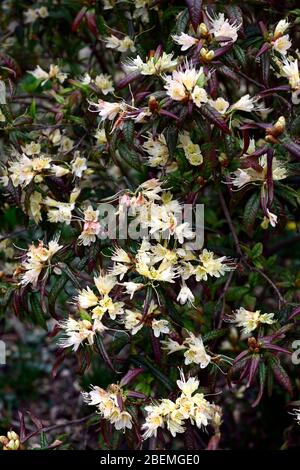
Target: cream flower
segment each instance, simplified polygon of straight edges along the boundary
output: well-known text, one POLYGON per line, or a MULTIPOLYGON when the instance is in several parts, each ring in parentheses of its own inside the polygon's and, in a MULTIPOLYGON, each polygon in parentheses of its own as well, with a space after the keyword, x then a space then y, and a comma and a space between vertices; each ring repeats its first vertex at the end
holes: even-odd
POLYGON ((120 113, 125 110, 125 103, 123 102, 109 102, 102 100, 98 100, 98 103, 96 103, 90 102, 90 105, 89 110, 92 112, 98 112, 102 119, 103 120, 112 120, 120 113))
POLYGON ((87 162, 86 158, 82 157, 81 158, 79 154, 78 156, 78 152, 75 152, 76 156, 74 158, 71 162, 72 172, 76 177, 81 178, 83 173, 87 168, 87 162))
POLYGON ((199 382, 196 378, 192 377, 186 380, 182 371, 180 371, 180 378, 177 382, 181 395, 174 401, 167 399, 163 399, 157 404, 145 407, 146 415, 145 423, 141 426, 144 431, 143 438, 144 440, 157 435, 157 429, 166 426, 174 438, 177 433, 182 433, 186 431, 185 423, 188 419, 191 424, 195 424, 199 429, 203 426, 207 426, 210 421, 218 420, 220 423, 220 408, 215 405, 208 402, 201 393, 194 393, 199 386, 199 382))
POLYGON ((203 156, 199 145, 193 143, 188 132, 184 130, 184 132, 179 134, 179 143, 178 147, 183 149, 184 151, 185 156, 191 165, 197 166, 203 163, 203 156))
POLYGON ((177 297, 177 299, 180 303, 182 305, 186 303, 187 301, 191 303, 193 303, 195 298, 192 292, 189 288, 184 281, 183 281, 181 289, 177 297))
POLYGON ((93 331, 92 323, 87 320, 76 320, 70 317, 65 321, 60 323, 61 328, 64 330, 65 336, 59 340, 59 345, 64 348, 72 347, 73 351, 77 351, 79 347, 83 342, 87 341, 89 345, 92 345, 94 341, 95 331, 93 331))
POLYGON ((165 166, 167 162, 169 157, 169 153, 168 148, 164 134, 159 134, 154 139, 149 131, 147 135, 147 140, 143 143, 142 148, 147 152, 148 156, 148 162, 147 160, 148 165, 152 167, 165 166))
POLYGON ((287 78, 292 89, 295 89, 300 88, 300 80, 298 63, 298 59, 292 60, 294 59, 284 58, 283 63, 281 67, 281 75, 287 78))
POLYGON ((103 94, 106 95, 109 93, 115 92, 114 91, 113 82, 109 74, 101 74, 96 76, 95 81, 96 86, 100 89, 103 94))
POLYGON ((135 50, 134 41, 128 36, 123 37, 125 38, 120 39, 117 37, 113 35, 110 36, 104 39, 107 48, 114 49, 120 52, 125 52, 129 51, 134 52, 135 50))
POLYGON ((204 103, 208 101, 207 94, 203 87, 205 80, 202 67, 197 71, 196 69, 191 67, 186 63, 186 66, 185 70, 180 69, 173 72, 171 76, 166 76, 165 79, 166 82, 165 87, 167 93, 172 99, 176 101, 180 101, 190 99, 199 107, 204 103))
MULTIPOLYGON (((232 184, 239 189, 250 182, 262 182, 266 181, 267 175, 267 160, 266 155, 262 155, 259 159, 259 165, 262 167, 262 171, 260 172, 252 168, 238 169, 233 173, 231 180, 232 184)), ((284 179, 288 176, 287 170, 282 162, 274 157, 272 161, 272 176, 274 181, 278 181, 284 179)))
POLYGON ((88 246, 96 241, 96 237, 98 236, 101 231, 101 226, 98 220, 99 216, 99 211, 93 209, 90 205, 84 212, 84 222, 83 229, 78 239, 79 244, 83 244, 84 246, 88 246))
POLYGON ((261 314, 259 310, 253 312, 247 310, 241 307, 234 312, 233 316, 228 318, 229 321, 236 324, 237 326, 242 328, 242 331, 246 334, 248 334, 255 330, 260 324, 273 324, 276 320, 272 317, 274 317, 274 313, 269 313, 261 314))
POLYGON ((187 349, 184 354, 185 360, 185 364, 188 365, 192 363, 199 364, 201 369, 206 368, 209 364, 211 360, 211 356, 206 353, 204 345, 201 336, 197 337, 190 332, 189 333, 189 337, 185 339, 184 344, 187 349))
POLYGON ((272 48, 277 52, 285 56, 286 55, 288 50, 292 45, 291 41, 290 40, 289 35, 283 35, 285 36, 281 36, 273 42, 272 43, 272 48))
POLYGON ((180 35, 173 35, 172 37, 175 43, 179 45, 181 45, 181 50, 184 51, 188 50, 188 49, 198 43, 198 39, 187 34, 183 32, 181 32, 180 35))
POLYGON ((210 17, 207 13, 210 21, 209 31, 217 40, 221 40, 219 44, 224 45, 229 41, 221 41, 226 38, 232 42, 236 41, 238 37, 238 31, 241 27, 243 25, 236 22, 237 21, 230 23, 228 19, 225 19, 225 15, 223 13, 219 13, 219 15, 214 18, 210 17))
POLYGON ((84 399, 87 404, 92 406, 96 406, 101 416, 112 424, 113 424, 116 430, 121 430, 132 429, 132 417, 128 411, 120 409, 118 401, 118 396, 124 403, 127 397, 123 395, 122 390, 117 384, 110 384, 107 390, 102 389, 99 387, 92 386, 90 392, 83 392, 82 394, 84 399))
POLYGON ((142 313, 136 310, 125 309, 125 316, 124 320, 125 328, 128 330, 130 330, 132 335, 134 335, 143 327, 143 323, 141 323, 142 317, 142 313))
POLYGON ((224 275, 226 271, 230 271, 232 268, 223 262, 227 259, 225 256, 217 258, 213 252, 204 249, 199 256, 199 258, 202 264, 196 267, 194 271, 197 281, 207 280, 209 275, 213 277, 219 277, 224 275))
POLYGON ((98 298, 94 293, 88 286, 86 289, 84 289, 79 293, 78 298, 78 302, 80 307, 84 309, 87 309, 94 306, 98 304, 98 298))
POLYGON ((256 110, 255 104, 257 100, 257 98, 251 98, 249 94, 245 94, 247 95, 242 96, 237 102, 230 106, 228 112, 238 111, 251 112, 256 110))
POLYGON ((153 56, 149 58, 144 62, 139 55, 134 59, 129 60, 124 64, 126 72, 139 72, 143 75, 159 75, 163 73, 169 72, 175 69, 177 65, 177 59, 173 59, 173 54, 168 54, 163 52, 161 56, 157 57, 153 56))
POLYGON ((30 284, 36 285, 40 274, 42 270, 46 268, 49 269, 51 266, 51 260, 55 253, 60 250, 64 246, 59 245, 57 240, 55 239, 49 242, 48 247, 40 240, 38 246, 32 244, 26 254, 26 258, 22 265, 23 270, 26 271, 22 275, 21 280, 21 284, 25 285, 30 284))
POLYGON ((225 98, 219 97, 215 100, 209 100, 209 104, 221 114, 223 115, 226 114, 227 111, 229 107, 229 102, 224 99, 225 98))
POLYGON ((290 26, 290 23, 285 19, 281 20, 280 20, 276 26, 274 31, 274 35, 275 37, 281 35, 283 35, 290 26))
POLYGON ((61 71, 59 67, 57 65, 51 64, 48 73, 44 70, 38 65, 35 70, 27 72, 29 73, 39 80, 42 80, 42 85, 44 85, 47 81, 52 79, 56 79, 61 83, 62 83, 66 80, 67 76, 67 74, 62 72, 61 71))
POLYGON ((158 338, 162 333, 167 334, 170 332, 169 323, 167 320, 161 319, 159 320, 153 319, 152 324, 152 326, 151 324, 153 330, 154 336, 158 338))

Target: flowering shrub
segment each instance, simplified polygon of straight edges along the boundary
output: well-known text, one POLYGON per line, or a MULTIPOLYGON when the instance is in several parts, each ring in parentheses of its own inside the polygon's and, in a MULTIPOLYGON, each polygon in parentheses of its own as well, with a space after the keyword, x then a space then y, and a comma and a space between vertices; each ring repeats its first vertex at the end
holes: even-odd
MULTIPOLYGON (((1 194, 0 273, 2 337, 7 344, 6 376, 14 375, 12 360, 16 346, 8 340, 15 330, 23 342, 31 332, 46 349, 55 381, 64 381, 65 374, 72 373, 77 395, 70 424, 86 427, 85 448, 168 449, 207 449, 249 447, 291 447, 297 445, 296 422, 300 422, 297 342, 299 331, 299 236, 300 82, 297 45, 300 11, 294 2, 252 0, 247 2, 66 0, 21 2, 5 0, 1 2, 0 87, 1 194)), ((51 404, 26 416, 17 399, 12 410, 5 394, 1 408, 2 445, 4 449, 82 447, 67 434, 51 443, 46 433, 56 430, 56 422, 46 428, 41 420, 51 421, 51 404), (20 425, 15 424, 18 409, 20 425)), ((23 362, 22 354, 13 361, 23 362)))

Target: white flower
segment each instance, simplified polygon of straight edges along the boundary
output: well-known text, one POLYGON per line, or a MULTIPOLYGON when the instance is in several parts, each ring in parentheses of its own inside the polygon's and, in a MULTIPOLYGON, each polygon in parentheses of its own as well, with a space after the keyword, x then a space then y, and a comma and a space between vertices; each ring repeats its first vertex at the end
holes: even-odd
POLYGON ((292 60, 293 59, 284 58, 283 63, 281 70, 281 75, 287 78, 292 89, 297 89, 295 88, 300 87, 300 81, 298 63, 298 59, 292 60))
POLYGON ((223 115, 226 114, 227 111, 229 107, 229 102, 224 99, 225 98, 219 97, 215 100, 209 100, 209 104, 221 114, 223 115))
POLYGON ((95 81, 96 86, 101 90, 104 95, 106 95, 114 91, 113 83, 111 77, 107 74, 101 74, 96 76, 95 81))
POLYGON ((71 222, 72 216, 72 212, 75 207, 75 202, 63 202, 57 201, 47 196, 43 203, 48 207, 48 211, 47 215, 48 219, 51 223, 66 223, 68 226, 71 222))
POLYGON ((231 179, 232 184, 238 188, 240 189, 242 187, 251 181, 251 177, 246 170, 238 169, 232 174, 234 175, 231 179))
POLYGON ((186 303, 187 301, 191 303, 193 303, 194 299, 194 296, 192 292, 189 288, 184 281, 183 281, 181 289, 177 297, 177 299, 180 303, 182 305, 186 303))
POLYGON ((2 123, 6 121, 6 118, 2 111, 0 109, 0 124, 2 121, 2 123))
POLYGON ((74 145, 74 141, 67 136, 62 136, 61 140, 60 141, 60 148, 62 152, 66 152, 66 153, 71 151, 74 145))
POLYGON ((159 320, 154 319, 152 322, 152 326, 151 324, 153 330, 154 336, 158 338, 162 333, 168 334, 170 331, 169 327, 169 323, 168 321, 163 319, 159 320))
POLYGON ((185 156, 191 165, 193 165, 197 166, 203 163, 203 156, 199 145, 193 143, 188 132, 184 130, 184 132, 179 134, 179 143, 178 148, 183 148, 185 155, 185 156))
POLYGON ((94 282, 100 294, 100 295, 104 296, 110 293, 110 292, 117 283, 117 279, 114 276, 102 274, 98 274, 100 275, 96 277, 94 277, 94 282))
POLYGON ((141 426, 144 431, 143 438, 144 440, 157 435, 157 429, 166 426, 174 438, 177 433, 181 433, 185 432, 185 422, 189 419, 191 424, 200 428, 208 425, 209 421, 220 424, 221 416, 221 409, 215 405, 208 402, 201 393, 194 393, 199 386, 199 382, 196 378, 192 377, 186 380, 181 370, 180 373, 181 380, 176 381, 181 394, 175 401, 168 399, 163 399, 157 404, 145 407, 146 415, 145 423, 141 426))
POLYGON ((96 103, 90 102, 90 106, 89 110, 92 112, 98 112, 102 119, 103 120, 112 120, 121 112, 125 109, 124 106, 125 106, 124 102, 109 102, 102 100, 98 100, 98 103, 96 103))
POLYGON ((186 348, 183 344, 181 345, 176 341, 171 339, 171 338, 166 339, 168 340, 161 341, 161 343, 164 347, 162 348, 168 350, 168 354, 171 354, 178 351, 185 350, 186 348))
POLYGON ((59 344, 62 348, 72 347, 73 351, 77 351, 80 345, 85 341, 87 341, 89 345, 93 345, 95 332, 93 330, 91 321, 85 320, 81 320, 77 321, 69 316, 69 319, 65 321, 60 323, 61 328, 65 331, 65 337, 60 339, 59 344))
MULTIPOLYGON (((252 168, 238 169, 233 173, 231 180, 232 184, 239 189, 249 182, 254 182, 258 181, 262 182, 266 181, 267 175, 267 159, 265 154, 259 158, 259 164, 262 168, 262 171, 258 171, 252 168)), ((282 162, 274 157, 272 161, 272 176, 274 181, 278 181, 287 177, 287 170, 282 162)))
POLYGON ((219 258, 215 257, 214 253, 206 249, 205 248, 199 256, 199 258, 202 264, 196 267, 194 271, 197 281, 207 280, 208 276, 207 275, 214 277, 219 277, 224 275, 226 271, 229 271, 233 268, 223 263, 228 259, 224 256, 219 258))
POLYGON ((290 23, 285 19, 281 20, 280 20, 276 26, 274 32, 274 36, 283 35, 288 28, 290 27, 290 23))
POLYGON ((189 336, 183 343, 187 349, 184 354, 185 360, 185 364, 188 365, 192 363, 199 364, 201 369, 206 368, 209 364, 211 360, 211 356, 206 353, 204 345, 201 336, 196 337, 193 333, 189 332, 189 336))
POLYGON ((286 55, 288 50, 292 45, 291 41, 290 40, 289 35, 283 35, 285 36, 281 36, 273 42, 272 43, 272 48, 276 51, 285 56, 286 55))
POLYGON ((124 430, 124 432, 126 428, 131 429, 132 427, 132 417, 128 412, 124 411, 122 411, 111 419, 111 423, 114 424, 116 430, 124 430))
POLYGON ((49 13, 47 7, 43 6, 38 9, 38 13, 41 18, 45 18, 49 16, 49 13))
POLYGON ((124 65, 127 72, 135 72, 137 71, 144 75, 148 76, 153 75, 159 75, 166 72, 169 72, 175 69, 177 65, 177 59, 173 59, 173 54, 168 54, 163 52, 161 56, 157 57, 153 56, 149 58, 144 62, 139 55, 135 59, 131 59, 127 61, 124 65))
POLYGON ((38 9, 34 9, 30 8, 24 12, 24 20, 25 24, 29 24, 34 22, 39 16, 39 14, 38 9))
POLYGON ((181 380, 177 380, 177 385, 180 390, 182 390, 183 394, 187 396, 187 397, 191 397, 194 392, 199 388, 199 382, 195 377, 191 377, 186 381, 182 370, 180 370, 180 374, 181 380))
POLYGON ((84 309, 87 309, 98 304, 98 298, 94 293, 88 286, 86 289, 84 289, 79 293, 78 298, 78 302, 80 307, 84 309))
POLYGON ((274 214, 269 211, 269 209, 267 209, 266 212, 267 212, 267 216, 272 227, 275 227, 277 223, 277 215, 274 214))
POLYGON ((136 291, 137 291, 144 287, 144 284, 140 283, 130 282, 123 282, 121 285, 125 286, 126 290, 126 293, 130 295, 130 299, 132 299, 136 291))
POLYGON ((125 327, 126 329, 131 331, 132 335, 134 335, 143 327, 143 323, 141 322, 142 316, 141 312, 134 310, 125 309, 125 316, 124 321, 125 327))
POLYGON ((130 50, 130 51, 134 52, 135 50, 134 42, 129 36, 125 36, 122 40, 113 35, 110 36, 104 39, 107 48, 109 48, 114 49, 120 52, 126 52, 130 50))
POLYGON ((98 220, 99 216, 99 211, 94 211, 91 205, 84 212, 84 222, 83 229, 78 239, 80 245, 81 243, 85 246, 88 246, 96 241, 96 236, 98 236, 101 230, 101 226, 98 220))
POLYGON ((142 145, 143 149, 147 152, 148 156, 148 164, 152 167, 165 166, 167 162, 169 157, 169 153, 168 148, 164 134, 158 134, 154 139, 149 131, 148 132, 147 140, 142 145))
POLYGON ((289 413, 293 415, 294 415, 295 419, 296 420, 298 425, 300 425, 300 409, 294 409, 292 413, 289 413))
POLYGON ((51 64, 50 67, 49 72, 44 71, 39 65, 37 66, 35 70, 27 72, 29 73, 39 80, 42 80, 42 85, 44 85, 47 81, 52 79, 56 79, 61 83, 62 83, 66 80, 67 76, 68 75, 60 71, 59 67, 56 65, 51 64))
POLYGON ((192 99, 198 107, 203 102, 207 102, 208 98, 206 92, 203 87, 205 80, 202 67, 197 71, 196 69, 190 66, 186 62, 185 66, 185 70, 180 69, 173 72, 171 76, 166 76, 165 79, 166 82, 165 87, 167 93, 172 99, 176 101, 180 101, 188 99, 192 99))
POLYGON ((29 206, 30 212, 30 216, 35 222, 36 223, 40 222, 42 218, 41 213, 41 207, 43 198, 41 193, 37 191, 35 191, 31 194, 30 198, 30 202, 29 206))
POLYGON ((251 112, 255 110, 255 104, 257 100, 257 98, 251 98, 249 94, 245 94, 247 95, 242 96, 237 102, 230 106, 228 112, 237 111, 251 112))
POLYGON ((116 262, 127 263, 131 264, 132 260, 124 249, 120 247, 118 247, 114 249, 113 254, 111 257, 111 260, 116 262))
POLYGON ((228 320, 240 327, 241 327, 244 333, 248 334, 255 330, 260 324, 272 324, 277 320, 273 319, 274 313, 261 314, 259 310, 253 312, 247 310, 241 307, 235 311, 232 317, 228 317, 228 320))
POLYGON ((41 150, 41 146, 39 143, 33 142, 28 143, 30 144, 26 144, 26 145, 21 147, 24 153, 28 156, 36 155, 40 154, 41 150))
POLYGON ((25 154, 19 155, 15 160, 9 161, 9 171, 11 180, 14 186, 19 186, 26 187, 34 178, 36 182, 41 182, 43 178, 42 176, 46 170, 50 169, 51 163, 51 158, 42 156, 31 158, 33 159, 28 158, 25 154), (39 181, 36 181, 38 177, 39 181))
POLYGON ((210 24, 209 31, 217 40, 220 39, 220 44, 223 45, 227 44, 228 41, 221 40, 226 38, 232 42, 236 41, 238 37, 238 31, 242 25, 241 22, 239 25, 236 21, 231 23, 226 19, 223 13, 219 13, 218 17, 212 18, 207 14, 210 20, 210 24))
POLYGON ((87 168, 87 162, 86 158, 76 155, 72 161, 71 162, 72 172, 76 177, 81 178, 83 173, 87 168))
POLYGON ((98 145, 102 145, 106 144, 107 140, 105 130, 103 127, 102 129, 98 129, 95 134, 95 138, 97 139, 97 143, 98 145))
POLYGON ((184 51, 188 50, 188 49, 196 44, 197 44, 198 41, 199 40, 183 32, 181 32, 180 35, 173 35, 172 37, 176 44, 181 45, 181 50, 184 51))
POLYGON ((201 107, 202 102, 203 103, 206 103, 208 100, 207 93, 205 89, 196 85, 194 88, 193 92, 191 94, 192 99, 194 103, 195 103, 197 107, 201 107))
POLYGON ((102 389, 99 387, 92 386, 91 392, 83 392, 83 399, 89 404, 87 405, 96 406, 99 412, 103 418, 107 420, 112 424, 113 424, 116 430, 123 430, 132 428, 132 417, 129 412, 125 410, 121 410, 118 403, 118 396, 124 402, 126 398, 123 394, 121 389, 118 385, 114 384, 110 384, 107 390, 102 389))
POLYGON ((60 250, 63 246, 59 245, 57 240, 55 239, 49 242, 48 247, 40 240, 38 246, 32 244, 26 254, 26 260, 22 263, 22 267, 25 272, 22 275, 21 280, 21 284, 26 285, 30 283, 34 285, 37 283, 39 276, 41 272, 44 268, 50 268, 51 264, 50 263, 52 258, 56 252, 60 250))

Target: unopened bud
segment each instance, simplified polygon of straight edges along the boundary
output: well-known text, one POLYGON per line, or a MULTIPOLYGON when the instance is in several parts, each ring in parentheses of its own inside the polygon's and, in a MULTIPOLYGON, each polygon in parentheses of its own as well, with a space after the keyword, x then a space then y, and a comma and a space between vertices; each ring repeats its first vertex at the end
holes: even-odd
POLYGON ((152 96, 150 96, 148 102, 148 106, 149 108, 152 113, 158 110, 159 106, 158 102, 157 101, 156 97, 152 96))
POLYGON ((286 123, 285 118, 284 116, 281 116, 277 121, 274 126, 274 128, 280 132, 281 133, 283 133, 285 131, 285 127, 286 123))
POLYGON ((205 23, 200 23, 199 27, 198 25, 198 30, 202 37, 203 35, 204 37, 208 35, 208 29, 205 23))

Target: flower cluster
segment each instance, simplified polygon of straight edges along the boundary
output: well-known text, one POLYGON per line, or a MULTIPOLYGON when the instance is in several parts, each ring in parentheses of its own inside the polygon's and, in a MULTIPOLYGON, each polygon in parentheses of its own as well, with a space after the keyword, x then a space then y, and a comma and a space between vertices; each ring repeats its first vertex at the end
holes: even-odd
POLYGON ((213 423, 218 427, 221 422, 221 411, 219 407, 207 401, 202 393, 195 393, 199 387, 199 382, 194 376, 186 380, 181 370, 181 379, 176 381, 181 393, 175 401, 168 399, 162 399, 159 404, 150 405, 145 407, 147 413, 146 420, 142 427, 144 431, 143 438, 147 439, 153 436, 157 436, 158 429, 166 427, 174 438, 177 434, 184 433, 186 429, 185 422, 189 420, 194 425, 199 428, 206 427, 209 423, 213 423))
POLYGON ((109 421, 114 426, 116 430, 121 430, 132 429, 132 417, 130 413, 123 408, 126 396, 118 385, 111 383, 107 390, 101 389, 100 387, 92 386, 92 390, 89 392, 83 393, 84 399, 89 405, 96 406, 99 413, 104 419, 109 421))

